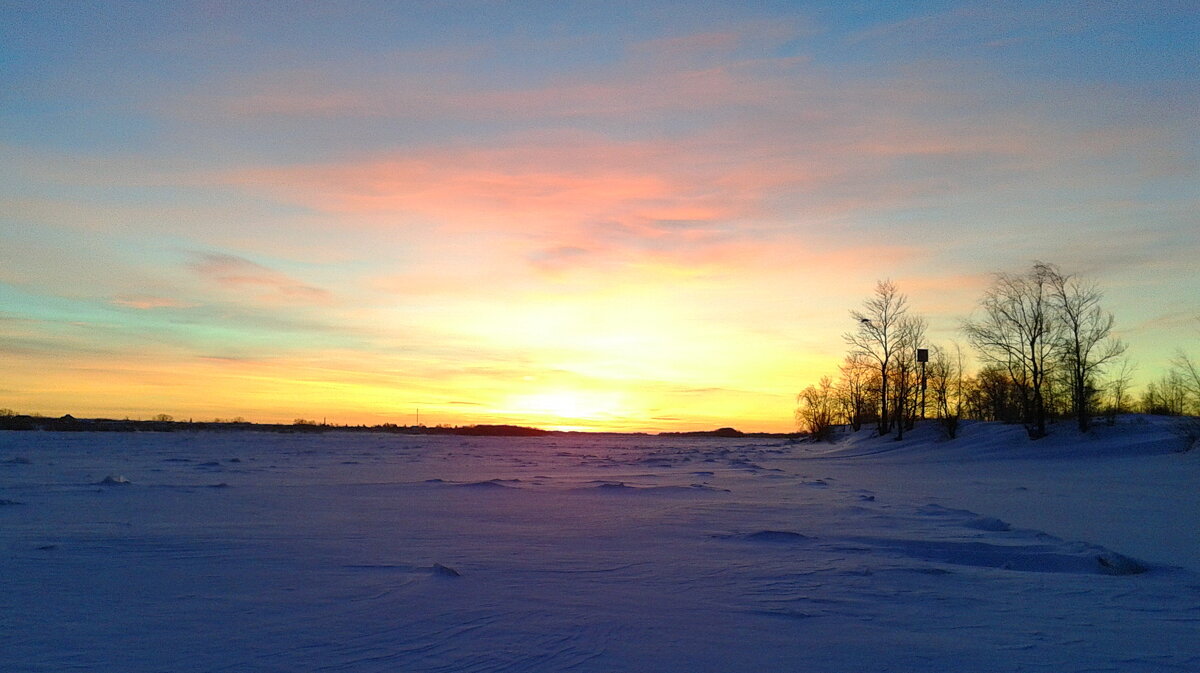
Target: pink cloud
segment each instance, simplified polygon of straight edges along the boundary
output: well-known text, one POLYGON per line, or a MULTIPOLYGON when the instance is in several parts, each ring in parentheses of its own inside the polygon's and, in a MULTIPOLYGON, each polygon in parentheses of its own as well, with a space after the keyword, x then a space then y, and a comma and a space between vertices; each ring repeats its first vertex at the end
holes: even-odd
POLYGON ((237 256, 217 253, 196 254, 195 261, 189 265, 194 272, 224 287, 242 292, 249 291, 256 288, 262 291, 258 298, 288 302, 325 304, 332 301, 332 295, 326 290, 297 281, 284 274, 237 256))
POLYGON ((576 246, 565 245, 536 251, 528 256, 528 262, 540 271, 553 274, 567 271, 581 264, 587 264, 594 251, 576 246))
POLYGON ((661 220, 712 220, 736 217, 749 201, 737 193, 746 186, 721 184, 722 176, 682 175, 672 164, 683 157, 657 143, 609 143, 576 140, 572 142, 487 149, 445 148, 389 158, 342 164, 263 168, 238 172, 223 179, 249 189, 270 191, 279 198, 325 212, 352 215, 408 214, 430 219, 449 231, 502 229, 527 232, 568 232, 596 222, 612 222, 654 233, 654 222, 661 220))
POLYGON ((964 87, 955 76, 923 71, 842 80, 801 58, 730 58, 747 52, 745 30, 671 38, 630 48, 624 63, 601 74, 500 91, 453 79, 410 87, 411 74, 388 82, 364 82, 308 88, 298 78, 264 94, 256 105, 268 109, 274 100, 295 114, 380 115, 394 120, 433 114, 467 122, 481 118, 534 124, 544 130, 390 150, 335 162, 257 167, 217 176, 213 181, 309 208, 344 227, 393 232, 420 259, 456 260, 451 269, 410 268, 378 283, 391 287, 453 288, 481 282, 493 264, 519 259, 534 273, 558 275, 620 270, 690 268, 708 276, 788 257, 837 271, 831 259, 855 268, 906 261, 914 232, 936 236, 957 225, 935 220, 929 227, 905 221, 886 231, 876 226, 896 210, 919 211, 939 199, 992 220, 1027 218, 1028 198, 1047 184, 1067 188, 1127 177, 1124 172, 1096 176, 1093 159, 1111 153, 1157 158, 1170 138, 1127 137, 1128 127, 1099 126, 1085 132, 1063 121, 1069 103, 1051 109, 1019 100, 997 104, 990 81, 964 87), (600 119, 619 120, 644 129, 646 119, 668 119, 662 130, 632 141, 567 130, 600 119), (432 240, 456 239, 459 251, 432 240), (862 247, 866 235, 881 251, 862 247))
POLYGON ((111 303, 120 306, 142 310, 149 310, 165 308, 186 308, 195 306, 195 304, 172 298, 148 295, 120 295, 112 298, 111 303))
MULTIPOLYGON (((864 205, 906 195, 871 193, 814 199, 795 210, 780 212, 772 201, 782 194, 817 194, 821 187, 843 179, 832 158, 772 152, 765 137, 746 143, 710 135, 681 141, 612 142, 591 136, 553 132, 485 148, 443 147, 354 162, 261 168, 224 175, 221 180, 334 216, 346 224, 395 231, 419 249, 424 265, 371 282, 377 291, 444 293, 497 284, 485 279, 495 265, 523 259, 533 272, 558 276, 619 273, 664 278, 718 276, 770 260, 780 263, 822 264, 838 246, 863 250, 862 243, 813 230, 817 223, 861 209, 864 205), (803 252, 815 246, 827 250, 820 259, 803 252)), ((502 283, 521 283, 507 272, 502 283)))

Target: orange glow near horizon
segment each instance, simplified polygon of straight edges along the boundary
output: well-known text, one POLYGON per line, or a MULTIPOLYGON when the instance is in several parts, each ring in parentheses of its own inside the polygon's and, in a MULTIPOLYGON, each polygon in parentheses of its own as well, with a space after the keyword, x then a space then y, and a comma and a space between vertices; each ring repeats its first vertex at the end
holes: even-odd
POLYGON ((541 419, 536 425, 548 429, 571 430, 583 430, 616 427, 630 415, 622 404, 622 396, 615 393, 607 394, 577 390, 556 389, 530 394, 517 395, 509 399, 502 414, 518 418, 541 419))
MULTIPOLYGON (((798 368, 764 370, 749 359, 727 365, 752 368, 724 382, 731 387, 704 385, 711 371, 698 369, 693 382, 680 374, 687 366, 667 352, 625 350, 629 341, 610 337, 609 351, 601 338, 584 350, 564 353, 550 347, 543 356, 531 349, 522 351, 525 362, 459 367, 401 357, 385 358, 347 351, 265 359, 209 358, 179 360, 173 353, 147 353, 121 361, 94 358, 57 373, 43 360, 9 366, 6 384, 23 392, 7 398, 4 405, 21 413, 143 419, 165 412, 179 420, 245 419, 265 423, 290 423, 295 419, 326 420, 337 425, 416 424, 437 425, 510 424, 559 430, 637 432, 701 430, 730 426, 749 431, 792 431, 793 380, 804 375, 798 368), (634 377, 641 368, 662 378, 634 377), (646 364, 658 359, 657 372, 646 364)), ((697 343, 681 356, 702 357, 697 343)))

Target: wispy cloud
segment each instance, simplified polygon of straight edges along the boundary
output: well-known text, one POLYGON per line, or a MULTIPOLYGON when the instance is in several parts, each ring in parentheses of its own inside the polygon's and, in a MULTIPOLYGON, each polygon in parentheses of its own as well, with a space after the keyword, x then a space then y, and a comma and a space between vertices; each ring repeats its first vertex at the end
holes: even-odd
POLYGON ((333 295, 327 290, 300 282, 280 272, 268 268, 239 256, 221 253, 194 253, 193 260, 189 265, 192 271, 220 286, 240 292, 253 293, 260 299, 309 304, 327 304, 333 302, 333 295))
POLYGON ((112 298, 112 303, 119 306, 141 310, 150 310, 168 308, 186 308, 195 306, 196 304, 175 298, 147 295, 120 295, 112 298))
MULTIPOLYGON (((497 80, 490 67, 500 56, 492 50, 463 48, 450 55, 444 47, 399 51, 380 56, 390 67, 370 68, 333 61, 323 68, 307 62, 299 66, 240 70, 230 76, 208 80, 199 89, 172 96, 157 105, 160 112, 205 124, 228 122, 243 124, 256 120, 341 118, 347 120, 378 118, 396 120, 425 121, 448 118, 477 121, 570 120, 655 115, 752 103, 770 95, 769 83, 760 76, 747 79, 743 70, 756 68, 758 60, 811 29, 798 27, 795 20, 741 21, 724 29, 641 40, 628 45, 618 60, 603 68, 567 68, 545 77, 497 80)), ((554 38, 542 38, 539 42, 554 43, 554 38)), ((557 48, 570 49, 572 45, 557 44, 557 48)))

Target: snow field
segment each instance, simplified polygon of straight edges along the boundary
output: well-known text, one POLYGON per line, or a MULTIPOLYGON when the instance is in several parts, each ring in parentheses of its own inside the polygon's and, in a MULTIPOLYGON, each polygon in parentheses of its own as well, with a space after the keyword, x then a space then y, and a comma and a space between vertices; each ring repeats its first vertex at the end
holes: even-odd
POLYGON ((969 426, 957 442, 940 442, 930 427, 902 444, 859 434, 832 446, 761 440, 593 436, 470 438, 356 434, 278 435, 258 433, 88 434, 0 433, 0 671, 930 671, 1159 671, 1200 669, 1200 565, 1195 532, 1200 465, 1195 455, 1174 453, 1169 428, 1135 417, 1087 438, 1061 437, 1030 445, 1005 426, 969 426))

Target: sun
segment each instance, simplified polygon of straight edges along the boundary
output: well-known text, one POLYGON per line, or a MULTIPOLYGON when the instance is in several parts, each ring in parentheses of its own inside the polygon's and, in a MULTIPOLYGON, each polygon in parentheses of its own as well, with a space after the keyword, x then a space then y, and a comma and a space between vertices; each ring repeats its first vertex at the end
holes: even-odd
POLYGON ((532 423, 552 429, 573 429, 594 428, 596 424, 617 419, 621 416, 619 396, 615 394, 573 390, 552 390, 529 394, 514 396, 508 405, 510 413, 528 419, 532 423))
POLYGON ((519 402, 518 406, 523 407, 525 411, 568 418, 581 418, 590 416, 591 412, 582 395, 572 392, 560 391, 541 393, 525 396, 519 402))

